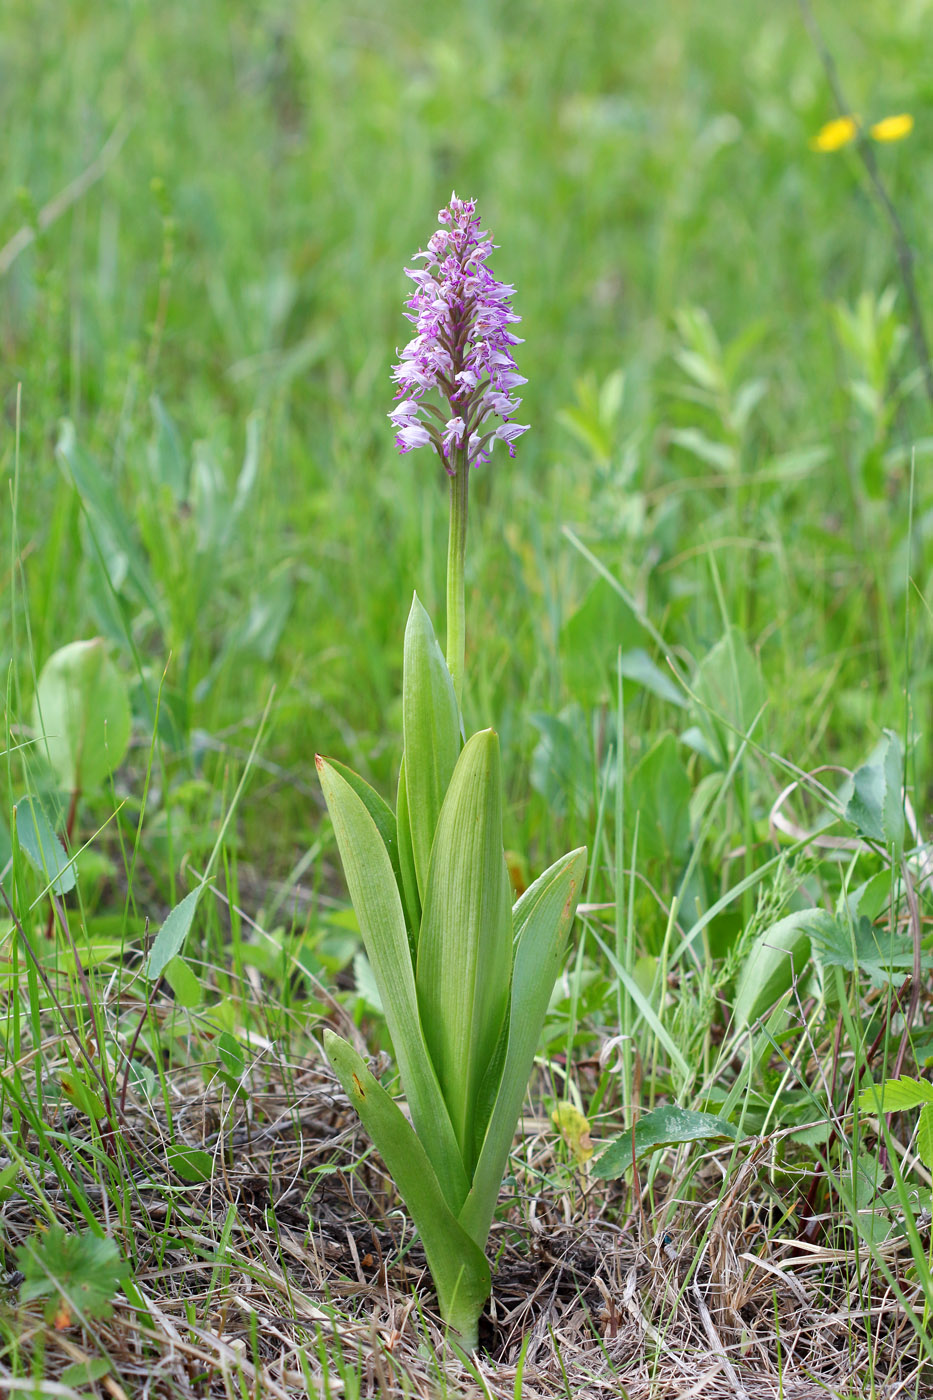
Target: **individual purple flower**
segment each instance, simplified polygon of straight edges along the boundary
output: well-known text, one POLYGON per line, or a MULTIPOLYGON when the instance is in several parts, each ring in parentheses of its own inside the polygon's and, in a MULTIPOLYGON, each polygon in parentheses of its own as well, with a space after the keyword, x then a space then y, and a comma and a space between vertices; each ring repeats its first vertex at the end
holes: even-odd
POLYGON ((510 305, 514 288, 496 280, 486 264, 494 246, 480 226, 474 200, 461 200, 453 193, 449 205, 438 213, 439 229, 429 238, 427 250, 415 255, 423 266, 405 270, 417 288, 407 303, 406 317, 415 325, 416 335, 401 352, 392 374, 399 401, 389 416, 396 429, 396 444, 401 454, 431 444, 452 477, 457 469, 451 455, 463 448, 467 467, 488 461, 496 439, 506 442, 511 457, 515 455, 514 441, 529 427, 511 421, 522 400, 512 396, 512 390, 528 381, 518 373, 511 348, 522 341, 508 328, 521 320, 510 305), (442 406, 424 398, 433 390, 440 395, 442 406), (503 421, 496 427, 489 420, 497 417, 503 421))

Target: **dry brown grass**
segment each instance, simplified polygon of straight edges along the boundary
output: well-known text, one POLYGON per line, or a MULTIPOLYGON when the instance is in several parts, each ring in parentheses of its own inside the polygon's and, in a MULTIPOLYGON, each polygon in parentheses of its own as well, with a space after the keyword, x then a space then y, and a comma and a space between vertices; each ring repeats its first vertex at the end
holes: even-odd
MULTIPOLYGON (((805 1248, 766 1226, 771 1151, 761 1145, 734 1161, 714 1153, 693 1178, 692 1199, 676 1199, 684 1174, 661 1177, 634 1202, 620 1183, 586 1180, 569 1168, 544 1119, 526 1121, 489 1247, 495 1287, 472 1374, 446 1345, 421 1251, 396 1195, 329 1072, 319 1063, 288 1066, 267 1061, 253 1072, 250 1098, 235 1100, 193 1071, 173 1081, 175 1139, 208 1149, 215 1163, 211 1182, 188 1186, 171 1179, 164 1160, 165 1112, 136 1105, 128 1113, 127 1224, 78 1161, 88 1128, 72 1113, 73 1162, 109 1231, 128 1249, 131 1232, 139 1263, 134 1275, 148 1315, 119 1300, 109 1322, 57 1332, 6 1287, 6 1322, 18 1343, 0 1358, 0 1391, 52 1394, 64 1369, 84 1356, 109 1355, 114 1369, 94 1390, 110 1397, 332 1396, 472 1396, 652 1400, 677 1397, 819 1400, 829 1396, 933 1396, 914 1327, 865 1250, 805 1248), (231 1206, 233 1223, 226 1254, 216 1253, 231 1206), (46 1379, 37 1386, 27 1377, 32 1366, 46 1379)), ((7 1252, 35 1230, 40 1194, 65 1225, 76 1228, 72 1205, 52 1171, 8 1197, 0 1217, 7 1252)), ((887 1261, 905 1295, 922 1310, 905 1241, 885 1246, 887 1261)))

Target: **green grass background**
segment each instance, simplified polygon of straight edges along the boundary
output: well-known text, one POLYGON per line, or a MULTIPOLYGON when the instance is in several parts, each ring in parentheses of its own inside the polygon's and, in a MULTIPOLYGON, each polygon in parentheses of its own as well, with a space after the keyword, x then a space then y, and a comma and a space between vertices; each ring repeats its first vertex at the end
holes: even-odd
MULTIPOLYGON (((131 832, 149 755, 153 700, 166 667, 156 771, 142 842, 154 900, 171 902, 180 857, 208 849, 274 683, 271 723, 232 838, 240 857, 267 880, 330 848, 312 775, 315 749, 343 756, 390 794, 399 757, 401 633, 414 586, 442 628, 447 482, 427 452, 398 458, 387 419, 394 348, 405 341, 403 266, 426 240, 451 189, 475 197, 499 247, 494 270, 517 287, 527 433, 513 462, 503 453, 474 477, 469 560, 467 725, 500 728, 508 778, 507 843, 540 867, 570 843, 592 840, 618 649, 645 646, 665 673, 663 653, 649 640, 562 532, 568 524, 636 598, 688 678, 731 623, 743 630, 769 700, 760 741, 803 767, 862 761, 886 724, 906 738, 918 808, 928 800, 928 660, 929 410, 916 374, 890 232, 869 194, 854 151, 817 155, 808 142, 835 112, 820 63, 794 4, 486 3, 93 3, 7 0, 0 22, 0 245, 87 165, 119 124, 126 140, 103 178, 11 266, 0 297, 4 554, 0 647, 11 730, 27 722, 35 674, 56 646, 102 631, 134 689, 135 749, 114 794, 89 795, 79 825, 86 838, 123 794, 131 832), (116 552, 85 513, 55 452, 64 417, 129 523, 132 549, 116 552), (239 471, 251 422, 258 435, 258 481, 247 511, 225 531, 216 522, 239 471), (136 562, 146 569, 157 608, 133 591, 136 562)), ((867 121, 904 110, 917 118, 911 138, 876 152, 914 248, 925 304, 933 207, 933 26, 927 2, 817 7, 854 108, 867 121)), ((719 850, 765 839, 767 810, 784 777, 757 763, 723 819, 719 850)), ((662 735, 688 727, 682 711, 635 683, 625 685, 628 768, 662 735)), ((674 892, 682 865, 660 843, 647 868, 664 895, 674 892)), ((706 761, 678 746, 676 792, 700 792, 706 761)), ((8 804, 26 779, 29 753, 7 760, 8 804)), ((729 886, 737 866, 711 864, 713 886, 729 886)))

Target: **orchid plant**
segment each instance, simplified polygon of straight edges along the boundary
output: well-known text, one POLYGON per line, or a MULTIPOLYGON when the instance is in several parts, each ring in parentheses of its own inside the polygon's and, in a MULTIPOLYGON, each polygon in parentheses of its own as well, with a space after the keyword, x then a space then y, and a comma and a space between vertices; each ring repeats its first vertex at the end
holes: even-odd
POLYGON ((493 246, 471 201, 453 196, 415 269, 405 269, 417 288, 406 306, 416 331, 394 371, 399 400, 391 413, 401 453, 429 445, 440 458, 450 479, 446 661, 425 610, 415 595, 404 639, 403 748, 395 812, 363 779, 340 763, 318 757, 317 767, 365 947, 381 998, 408 1107, 407 1116, 348 1043, 328 1029, 324 1044, 331 1065, 392 1175, 423 1243, 443 1317, 461 1348, 476 1348, 479 1316, 490 1293, 491 1275, 484 1251, 553 985, 561 967, 586 865, 586 850, 574 850, 541 875, 512 906, 502 835, 502 789, 498 736, 488 728, 464 741, 461 709, 465 648, 464 572, 470 471, 488 461, 497 440, 513 446, 527 426, 512 421, 521 401, 511 392, 525 381, 514 366, 512 288, 496 280, 487 265, 493 246))

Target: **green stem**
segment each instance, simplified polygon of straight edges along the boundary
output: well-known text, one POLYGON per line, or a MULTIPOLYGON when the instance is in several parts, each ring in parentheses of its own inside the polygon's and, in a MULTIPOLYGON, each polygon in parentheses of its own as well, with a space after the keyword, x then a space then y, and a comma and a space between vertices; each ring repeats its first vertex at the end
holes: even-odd
POLYGON ((452 458, 455 473, 450 480, 450 516, 447 579, 447 664, 451 675, 458 704, 461 700, 465 657, 465 558, 468 512, 469 471, 465 449, 457 449, 452 458))

